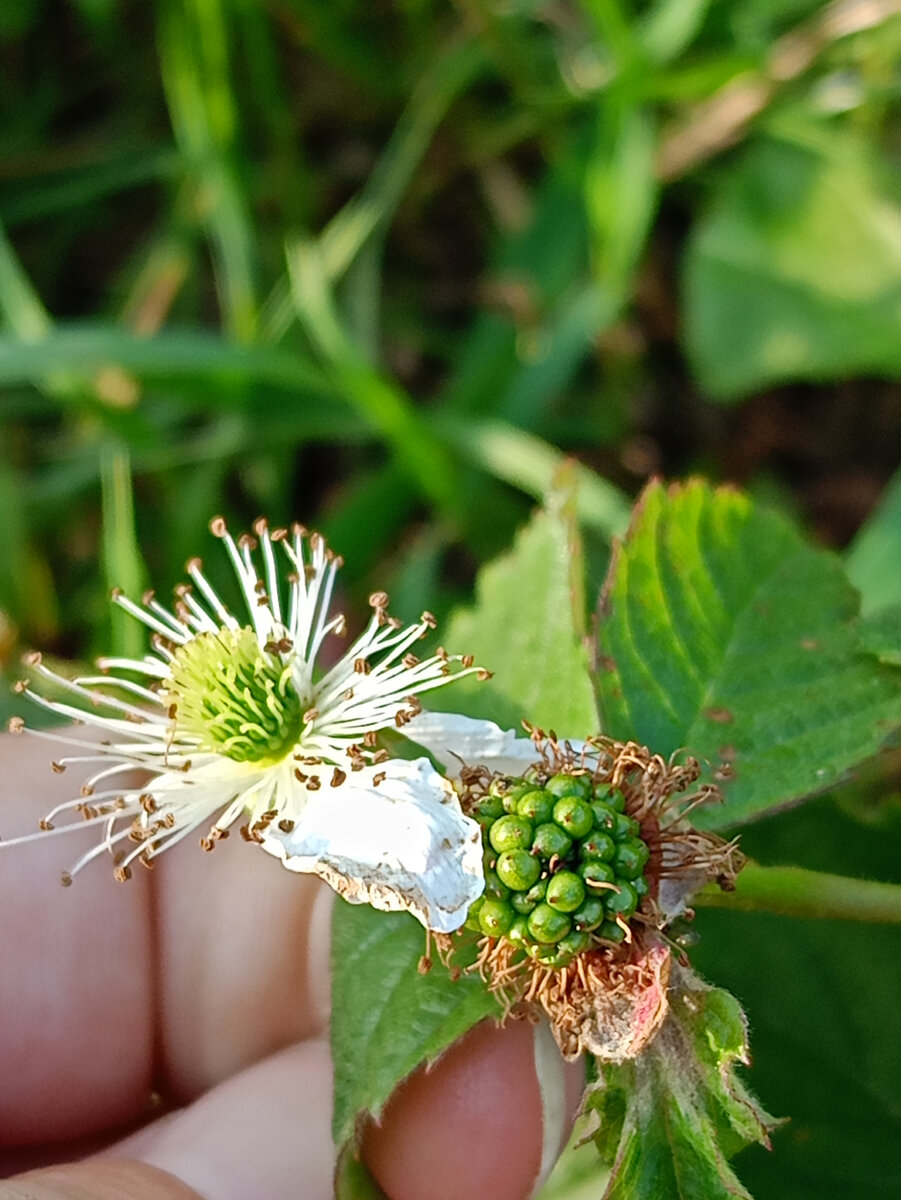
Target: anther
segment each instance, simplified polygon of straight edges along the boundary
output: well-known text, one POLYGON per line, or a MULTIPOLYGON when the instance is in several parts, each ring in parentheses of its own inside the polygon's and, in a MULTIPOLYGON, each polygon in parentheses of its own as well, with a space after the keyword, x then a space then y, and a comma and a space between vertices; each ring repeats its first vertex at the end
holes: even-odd
POLYGON ((346 772, 335 766, 331 780, 331 787, 337 787, 344 783, 347 777, 346 772))

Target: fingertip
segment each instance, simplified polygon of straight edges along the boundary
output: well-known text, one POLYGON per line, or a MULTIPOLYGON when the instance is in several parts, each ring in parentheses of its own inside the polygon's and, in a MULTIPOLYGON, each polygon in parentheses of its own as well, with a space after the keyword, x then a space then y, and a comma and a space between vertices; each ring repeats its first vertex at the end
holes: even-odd
POLYGON ((453 1046, 430 1069, 420 1068, 396 1090, 378 1123, 372 1122, 364 1136, 363 1156, 376 1181, 392 1200, 459 1200, 474 1196, 491 1196, 493 1200, 523 1200, 532 1195, 564 1145, 581 1096, 581 1067, 569 1067, 557 1057, 558 1069, 549 1069, 543 1034, 528 1022, 512 1021, 500 1027, 489 1021, 479 1025, 453 1046))

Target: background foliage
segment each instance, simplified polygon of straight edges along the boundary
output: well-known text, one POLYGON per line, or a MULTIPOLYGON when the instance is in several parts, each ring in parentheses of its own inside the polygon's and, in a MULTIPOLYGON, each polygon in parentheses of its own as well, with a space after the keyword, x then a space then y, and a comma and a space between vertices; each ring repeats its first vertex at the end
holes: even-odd
MULTIPOLYGON (((738 0, 404 0, 323 4, 315 0, 24 0, 0 6, 0 662, 14 673, 19 650, 34 644, 68 658, 136 646, 128 623, 109 624, 107 586, 170 588, 217 511, 242 527, 260 512, 320 527, 346 559, 347 603, 359 606, 374 585, 393 591, 399 616, 470 603, 477 569, 506 552, 566 456, 573 456, 590 609, 605 575, 610 548, 647 476, 695 473, 744 485, 782 513, 755 517, 770 561, 795 552, 809 565, 811 611, 850 621, 854 609, 834 561, 809 549, 811 539, 842 552, 867 617, 861 638, 884 663, 900 661, 901 481, 888 486, 901 451, 901 210, 898 194, 899 3, 738 0)), ((705 910, 697 966, 747 1004, 758 1089, 771 1112, 793 1115, 772 1156, 748 1150, 738 1167, 756 1197, 819 1197, 838 1180, 844 1195, 898 1195, 899 1049, 888 1015, 899 986, 897 931, 705 910)), ((756 858, 899 882, 898 758, 893 753, 794 813, 768 817, 744 834, 756 858)), ((509 585, 503 558, 480 578, 480 596, 495 612, 509 585)), ((536 582, 550 612, 556 611, 553 577, 536 582)), ((711 640, 705 670, 732 644, 711 640)), ((716 676, 728 691, 748 679, 716 676)), ((814 746, 829 767, 835 746, 814 746)), ((519 534, 524 554, 541 536, 519 534)), ((462 612, 456 630, 478 629, 462 612)))

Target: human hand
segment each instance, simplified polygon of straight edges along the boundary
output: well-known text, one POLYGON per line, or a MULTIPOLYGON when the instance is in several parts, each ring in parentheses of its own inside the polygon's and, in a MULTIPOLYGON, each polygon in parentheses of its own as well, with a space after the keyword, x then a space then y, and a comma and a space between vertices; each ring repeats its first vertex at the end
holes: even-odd
MULTIPOLYGON (((293 876, 234 837, 204 855, 192 837, 160 857, 153 873, 137 872, 129 884, 117 884, 103 859, 82 872, 68 891, 58 879, 96 833, 44 837, 0 854, 0 1200, 105 1199, 192 1200, 325 1199, 333 1194, 334 1152, 330 1138, 331 1070, 327 1047, 329 918, 334 894, 314 878, 293 876)), ((526 1200, 564 1142, 581 1089, 581 1068, 563 1066, 529 1024, 480 1025, 429 1070, 419 1072, 402 1086, 364 1140, 366 1159, 391 1200, 453 1200, 488 1194, 495 1200, 526 1200)), ((29 737, 0 737, 0 829, 7 834, 35 828, 38 818, 80 785, 76 778, 51 774, 45 745, 29 737)))

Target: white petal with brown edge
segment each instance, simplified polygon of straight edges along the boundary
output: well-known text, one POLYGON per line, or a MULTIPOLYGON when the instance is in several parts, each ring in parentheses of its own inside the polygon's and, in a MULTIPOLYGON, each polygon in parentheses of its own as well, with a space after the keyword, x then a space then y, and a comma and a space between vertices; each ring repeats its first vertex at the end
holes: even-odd
POLYGON ((288 833, 273 825, 263 833, 261 848, 281 859, 289 870, 318 874, 351 903, 367 903, 385 911, 409 911, 429 929, 450 934, 464 923, 470 905, 483 892, 482 851, 479 826, 463 814, 453 789, 426 758, 411 761, 393 760, 382 768, 369 766, 352 774, 342 786, 312 792, 295 826, 288 833))
POLYGON ((536 761, 537 755, 534 744, 530 738, 517 735, 514 730, 505 730, 493 722, 445 712, 433 712, 424 711, 406 724, 404 732, 407 737, 430 752, 453 776, 459 775, 461 765, 482 765, 495 772, 507 775, 516 775, 536 761))

